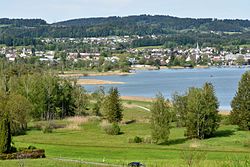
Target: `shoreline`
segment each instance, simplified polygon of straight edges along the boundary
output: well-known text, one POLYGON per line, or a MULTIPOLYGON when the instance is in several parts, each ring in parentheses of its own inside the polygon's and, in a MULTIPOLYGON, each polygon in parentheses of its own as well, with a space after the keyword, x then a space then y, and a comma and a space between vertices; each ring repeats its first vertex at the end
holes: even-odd
POLYGON ((78 71, 65 71, 64 74, 58 74, 59 77, 70 77, 74 78, 81 77, 86 77, 91 76, 89 77, 96 76, 124 76, 136 74, 136 71, 145 70, 152 71, 150 70, 164 70, 169 69, 169 70, 194 69, 200 69, 217 68, 240 68, 237 66, 220 67, 212 66, 196 66, 189 68, 190 67, 177 66, 173 66, 169 67, 165 66, 160 66, 160 68, 158 69, 159 68, 155 66, 145 65, 146 66, 136 67, 131 67, 131 72, 126 72, 114 71, 104 72, 78 71))
POLYGON ((104 80, 90 79, 78 79, 77 82, 78 85, 102 85, 117 84, 125 84, 125 82, 117 82, 104 80))
POLYGON ((154 98, 147 97, 137 96, 121 96, 121 99, 124 100, 141 101, 144 102, 153 102, 154 98))
POLYGON ((80 72, 74 72, 76 73, 70 72, 66 72, 63 74, 58 74, 59 77, 81 77, 96 76, 121 76, 132 75, 135 73, 121 72, 117 71, 109 72, 82 72, 78 71, 80 72))

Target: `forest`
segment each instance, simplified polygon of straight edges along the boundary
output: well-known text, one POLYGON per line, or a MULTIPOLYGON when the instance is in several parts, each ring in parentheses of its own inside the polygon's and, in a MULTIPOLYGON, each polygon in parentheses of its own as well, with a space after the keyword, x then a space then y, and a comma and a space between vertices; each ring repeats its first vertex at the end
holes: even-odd
MULTIPOLYGON (((71 20, 49 24, 45 21, 40 19, 8 19, 6 18, 0 19, 0 44, 4 44, 8 46, 35 45, 39 42, 39 38, 60 38, 67 37, 72 38, 95 37, 134 35, 144 36, 151 35, 159 35, 165 37, 164 41, 176 42, 179 45, 193 44, 195 40, 213 44, 225 44, 225 45, 233 43, 238 44, 246 44, 250 43, 249 38, 250 20, 231 20, 227 19, 223 20, 207 18, 209 19, 202 19, 182 18, 167 16, 161 16, 141 15, 139 16, 118 17, 96 18, 88 18, 71 20)), ((160 44, 164 44, 163 42, 153 41, 153 45, 160 44)), ((136 46, 140 46, 142 45, 134 44, 136 46)))

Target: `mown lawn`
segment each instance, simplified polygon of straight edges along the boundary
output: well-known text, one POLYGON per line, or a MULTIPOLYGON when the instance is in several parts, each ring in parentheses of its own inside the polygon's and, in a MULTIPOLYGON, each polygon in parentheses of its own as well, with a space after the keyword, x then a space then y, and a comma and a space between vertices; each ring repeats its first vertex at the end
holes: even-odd
POLYGON ((34 160, 30 159, 16 160, 12 160, 0 161, 0 166, 3 167, 46 167, 44 166, 49 167, 98 167, 97 165, 81 164, 80 164, 76 162, 66 162, 58 160, 52 159, 46 158, 48 159, 38 159, 34 160))
MULTIPOLYGON (((126 125, 121 125, 122 134, 117 136, 111 136, 106 134, 101 128, 99 121, 89 121, 84 123, 77 129, 73 129, 63 128, 54 130, 52 133, 43 134, 40 130, 32 129, 28 131, 26 135, 14 137, 14 142, 17 147, 25 147, 32 145, 46 150, 46 155, 48 158, 43 160, 24 160, 29 167, 29 164, 35 164, 38 166, 52 166, 55 162, 49 158, 55 158, 61 157, 69 159, 74 159, 95 162, 102 162, 123 165, 133 161, 139 161, 149 166, 186 166, 187 155, 193 154, 197 156, 202 155, 201 166, 225 166, 225 164, 244 163, 250 158, 250 149, 249 144, 250 136, 250 132, 239 131, 237 127, 232 125, 221 125, 217 132, 215 137, 201 141, 199 140, 187 140, 184 135, 185 131, 185 128, 172 128, 170 137, 168 143, 158 145, 149 143, 143 143, 137 144, 127 142, 136 136, 149 139, 150 142, 150 126, 149 121, 150 113, 137 108, 126 108, 124 112, 124 117, 126 120, 135 119, 137 122, 126 125)), ((6 166, 5 163, 12 167, 19 163, 19 161, 0 161, 0 166, 6 166)), ((59 166, 73 166, 78 164, 74 163, 58 162, 59 166)), ((137 104, 143 106, 148 106, 148 103, 132 102, 132 104, 137 104)), ((63 123, 68 122, 64 120, 63 123)))

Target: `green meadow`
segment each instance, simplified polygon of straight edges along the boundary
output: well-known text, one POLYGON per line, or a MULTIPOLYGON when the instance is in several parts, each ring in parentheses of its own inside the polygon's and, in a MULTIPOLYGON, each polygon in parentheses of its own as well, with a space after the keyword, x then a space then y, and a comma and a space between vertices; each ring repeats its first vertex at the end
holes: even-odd
POLYGON ((62 167, 65 166, 97 166, 99 165, 82 164, 78 162, 86 162, 94 162, 106 164, 114 164, 124 166, 132 161, 137 161, 141 162, 147 166, 156 166, 160 167, 171 166, 175 167, 182 166, 188 166, 188 162, 193 159, 195 166, 239 166, 250 165, 250 132, 243 131, 239 131, 237 126, 231 125, 221 125, 216 134, 213 138, 202 140, 189 140, 184 136, 185 128, 176 128, 174 122, 168 143, 163 143, 158 145, 151 143, 150 136, 151 132, 149 120, 151 113, 137 106, 149 107, 150 102, 124 101, 124 121, 135 120, 135 122, 130 124, 120 124, 122 134, 115 136, 108 135, 101 129, 101 120, 97 118, 68 119, 56 121, 53 124, 63 125, 63 128, 56 129, 51 133, 44 134, 41 130, 37 129, 35 125, 45 123, 43 122, 31 122, 29 131, 25 135, 14 137, 14 143, 16 147, 26 147, 31 145, 36 147, 45 149, 47 158, 35 160, 24 160, 0 161, 0 166, 12 167, 24 164, 25 167, 58 166, 62 167), (141 143, 129 143, 129 139, 133 139, 136 135, 148 141, 141 143), (77 162, 61 161, 54 158, 62 158, 68 160, 80 160, 77 162), (192 159, 190 155, 194 156, 192 159))
POLYGON ((151 49, 161 49, 165 47, 162 45, 158 45, 160 46, 147 46, 134 48, 138 50, 151 49))

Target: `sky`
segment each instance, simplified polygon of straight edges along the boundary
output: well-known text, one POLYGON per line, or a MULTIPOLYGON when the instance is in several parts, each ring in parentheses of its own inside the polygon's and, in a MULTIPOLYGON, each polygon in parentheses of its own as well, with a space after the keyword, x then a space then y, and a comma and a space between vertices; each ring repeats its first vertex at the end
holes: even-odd
POLYGON ((45 19, 49 23, 78 18, 98 17, 117 16, 123 16, 144 14, 157 15, 168 15, 180 17, 205 18, 217 18, 222 19, 226 18, 231 19, 250 19, 250 0, 0 0, 0 18, 38 18, 45 19))

